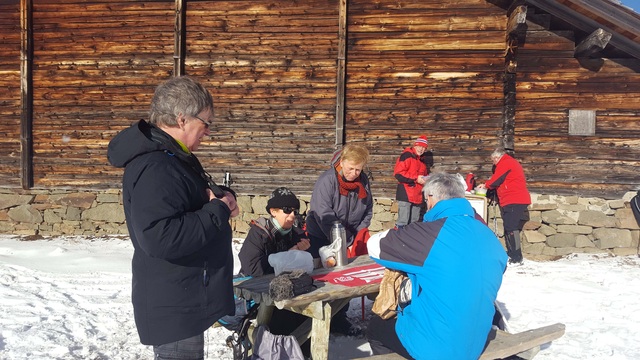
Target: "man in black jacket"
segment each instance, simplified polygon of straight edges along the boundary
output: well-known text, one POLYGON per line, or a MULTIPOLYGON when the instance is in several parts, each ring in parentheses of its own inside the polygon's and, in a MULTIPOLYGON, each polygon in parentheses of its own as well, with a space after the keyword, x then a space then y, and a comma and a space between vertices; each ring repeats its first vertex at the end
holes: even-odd
POLYGON ((202 138, 209 135, 213 112, 213 100, 209 92, 200 84, 188 77, 176 77, 158 86, 152 99, 149 121, 141 120, 114 137, 108 146, 108 159, 115 167, 124 167, 123 186, 123 202, 128 229, 134 248, 132 264, 132 298, 135 320, 141 343, 153 346, 155 359, 202 359, 204 355, 204 331, 220 318, 235 313, 232 286, 233 260, 231 242, 233 233, 228 220, 239 213, 234 193, 228 189, 224 190, 216 185, 192 152, 197 149, 202 138))

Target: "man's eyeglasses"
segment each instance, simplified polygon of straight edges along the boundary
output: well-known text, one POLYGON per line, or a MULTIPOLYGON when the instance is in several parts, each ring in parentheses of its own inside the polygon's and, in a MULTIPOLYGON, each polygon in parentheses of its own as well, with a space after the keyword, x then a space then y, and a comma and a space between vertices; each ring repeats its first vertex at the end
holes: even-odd
POLYGON ((299 210, 298 208, 288 207, 283 207, 281 208, 284 213, 287 214, 287 215, 293 213, 291 212, 295 212, 297 214, 299 210))
POLYGON ((204 123, 207 128, 210 128, 212 126, 213 122, 211 121, 206 121, 202 119, 196 115, 194 115, 192 116, 199 120, 203 123, 204 123))

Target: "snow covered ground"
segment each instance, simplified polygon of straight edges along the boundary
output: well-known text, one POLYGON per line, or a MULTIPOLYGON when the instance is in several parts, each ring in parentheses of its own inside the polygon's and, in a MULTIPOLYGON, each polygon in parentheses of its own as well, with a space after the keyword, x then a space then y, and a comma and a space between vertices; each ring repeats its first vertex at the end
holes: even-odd
MULTIPOLYGON (((128 239, 106 238, 61 237, 34 241, 22 241, 14 236, 0 235, 0 303, 2 307, 0 318, 0 359, 150 359, 154 355, 149 347, 141 345, 135 327, 130 300, 130 261, 133 249, 128 239)), ((507 313, 512 331, 521 331, 558 322, 566 323, 566 332, 563 337, 544 347, 535 358, 540 360, 585 359, 640 359, 640 342, 636 339, 640 329, 640 261, 637 256, 613 257, 605 255, 571 255, 553 262, 526 261, 525 266, 507 269, 498 300, 507 313)), ((346 359, 365 356, 371 352, 365 338, 331 337, 329 359, 346 359)), ((214 328, 205 332, 207 359, 232 359, 232 352, 224 343, 230 332, 223 328, 214 328)), ((351 318, 365 326, 370 315, 371 301, 365 300, 365 320, 362 320, 361 298, 352 300, 349 312, 351 318)), ((236 239, 237 250, 242 240, 236 239)))

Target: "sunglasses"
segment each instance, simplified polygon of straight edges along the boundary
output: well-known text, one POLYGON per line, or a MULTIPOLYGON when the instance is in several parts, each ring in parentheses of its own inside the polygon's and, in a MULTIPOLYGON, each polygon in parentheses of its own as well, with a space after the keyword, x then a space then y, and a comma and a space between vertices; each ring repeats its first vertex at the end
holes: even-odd
POLYGON ((281 208, 284 213, 287 214, 287 215, 292 213, 293 212, 297 213, 299 209, 298 208, 288 207, 283 207, 281 208))

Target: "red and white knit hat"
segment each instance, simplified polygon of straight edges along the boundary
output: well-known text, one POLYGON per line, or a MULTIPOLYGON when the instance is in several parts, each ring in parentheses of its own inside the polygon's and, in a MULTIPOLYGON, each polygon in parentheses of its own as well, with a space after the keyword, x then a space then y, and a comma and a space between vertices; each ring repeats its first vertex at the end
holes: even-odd
POLYGON ((414 146, 421 146, 426 148, 428 147, 428 143, 427 138, 425 135, 422 135, 415 141, 414 146))

